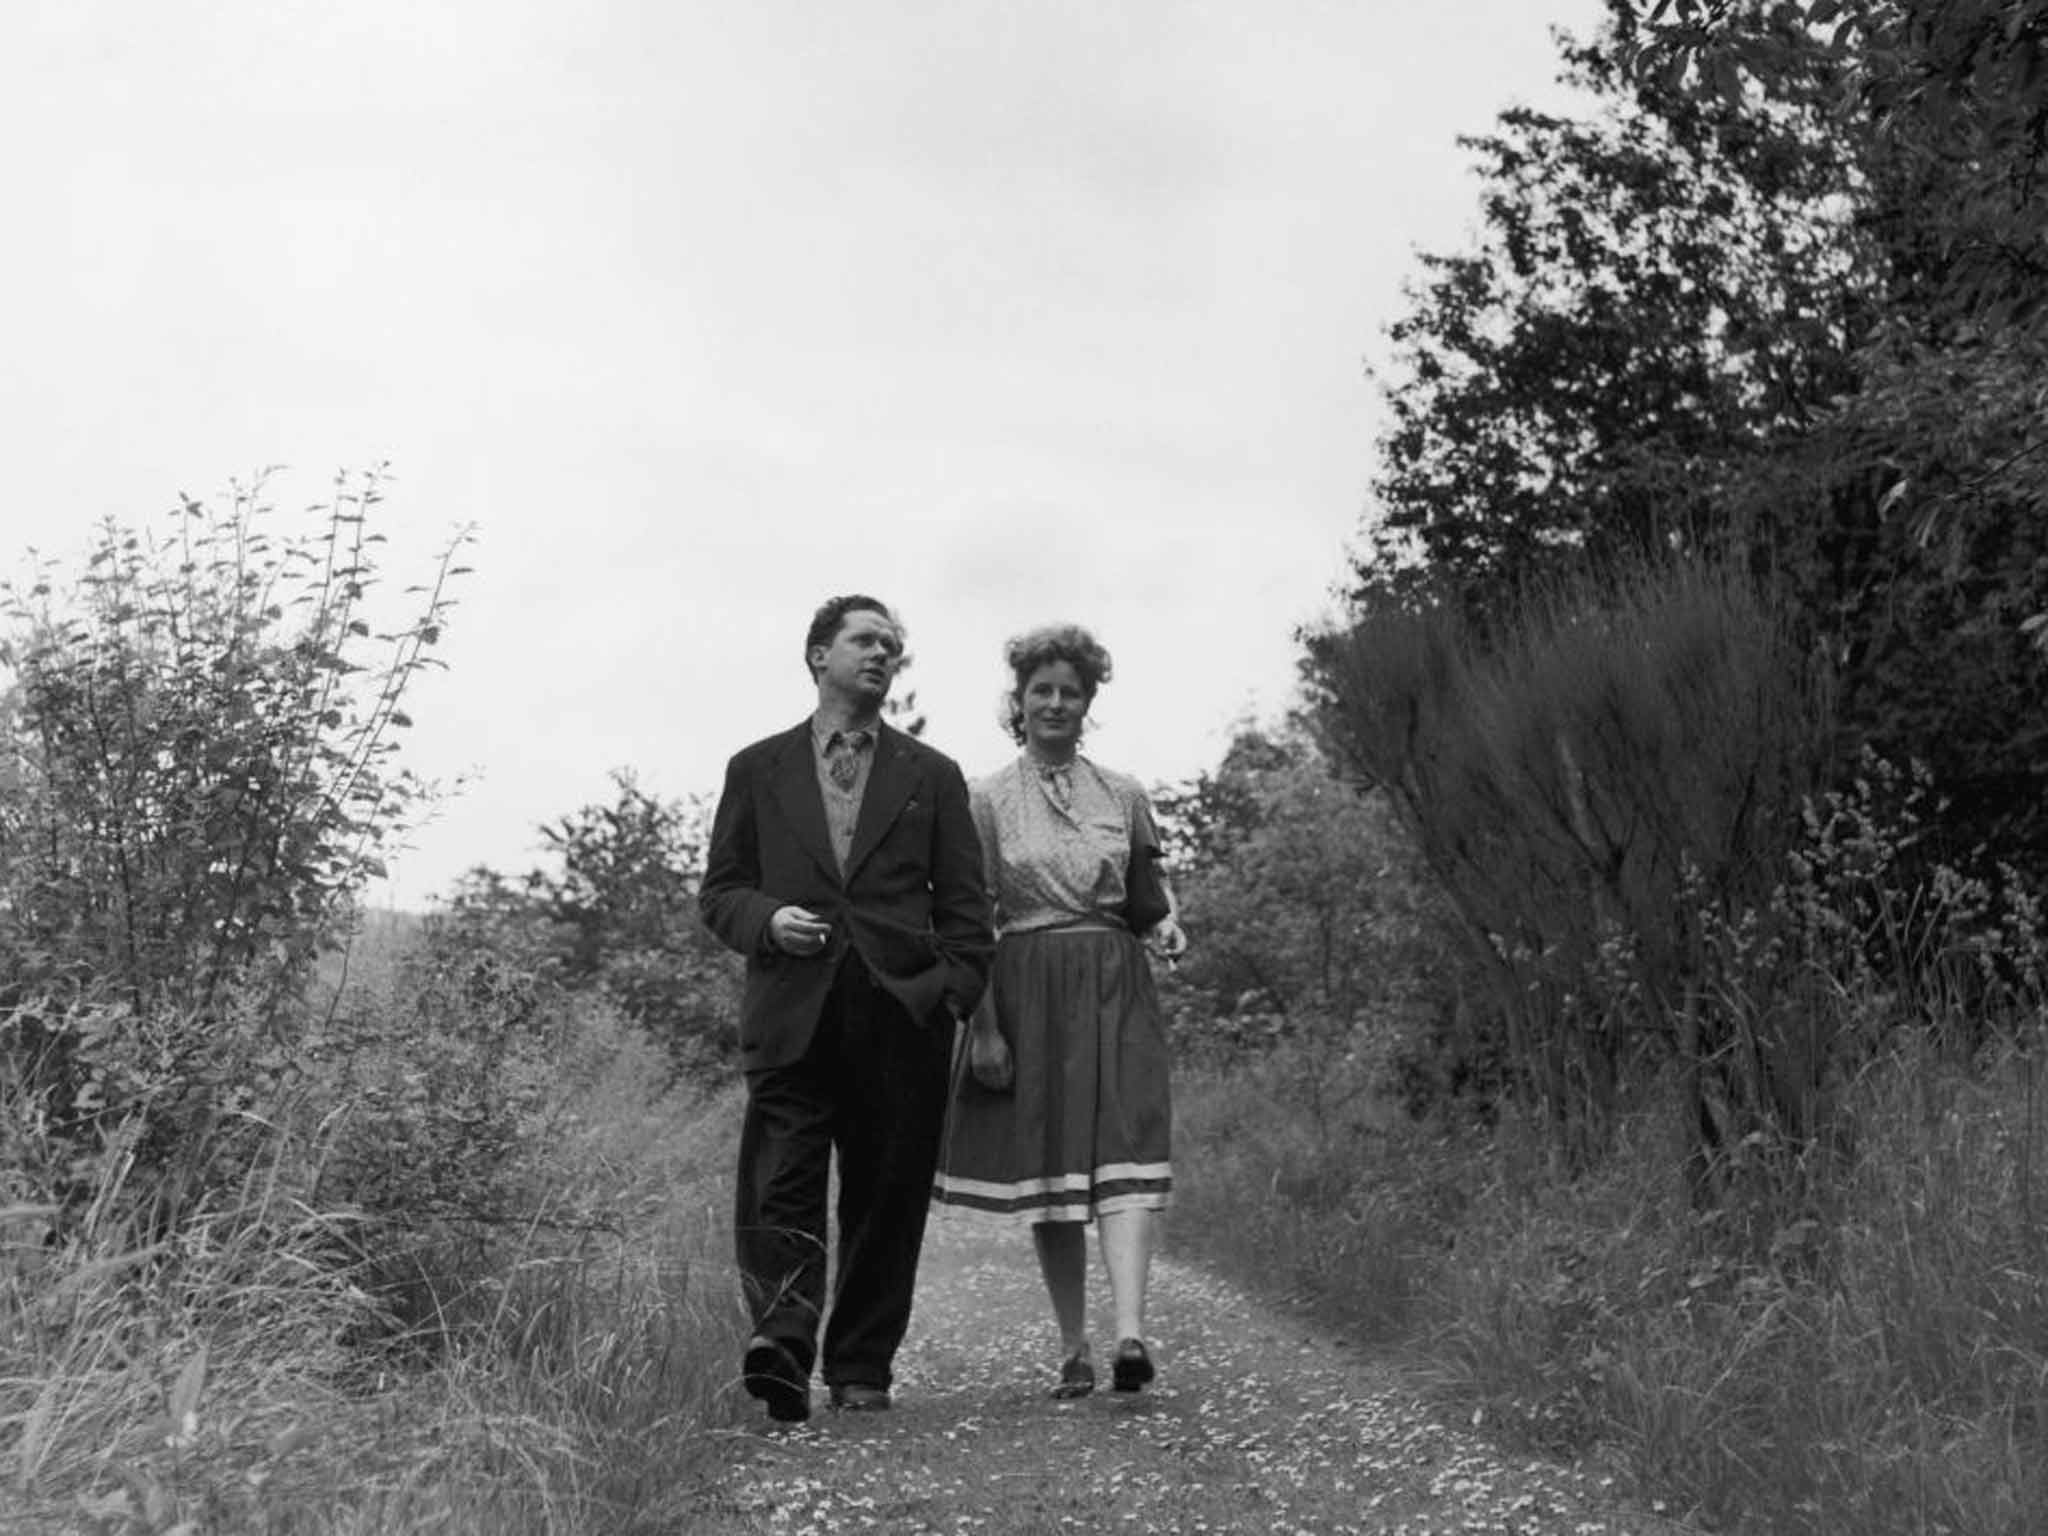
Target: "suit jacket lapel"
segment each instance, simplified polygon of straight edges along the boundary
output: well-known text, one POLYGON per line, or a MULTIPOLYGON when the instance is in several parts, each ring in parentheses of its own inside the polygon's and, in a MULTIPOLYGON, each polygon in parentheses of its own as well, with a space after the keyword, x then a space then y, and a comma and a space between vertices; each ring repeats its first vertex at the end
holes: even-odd
POLYGON ((833 852, 818 780, 809 720, 787 735, 771 770, 771 787, 798 845, 810 856, 827 878, 837 883, 840 877, 837 860, 833 852))
POLYGON ((920 777, 898 731, 878 725, 875 752, 849 852, 845 878, 849 885, 915 790, 920 777))

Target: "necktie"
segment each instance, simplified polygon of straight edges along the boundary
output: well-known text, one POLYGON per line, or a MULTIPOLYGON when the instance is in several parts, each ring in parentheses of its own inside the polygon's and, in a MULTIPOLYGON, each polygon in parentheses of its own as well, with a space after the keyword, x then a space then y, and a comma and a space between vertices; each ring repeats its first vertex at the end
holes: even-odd
POLYGON ((860 753, 869 746, 871 738, 866 730, 850 732, 834 732, 828 739, 826 746, 826 764, 829 777, 839 791, 851 793, 858 778, 860 753))
POLYGON ((1062 809, 1071 809, 1072 801, 1072 771, 1070 767, 1063 766, 1049 769, 1044 776, 1053 799, 1062 809))

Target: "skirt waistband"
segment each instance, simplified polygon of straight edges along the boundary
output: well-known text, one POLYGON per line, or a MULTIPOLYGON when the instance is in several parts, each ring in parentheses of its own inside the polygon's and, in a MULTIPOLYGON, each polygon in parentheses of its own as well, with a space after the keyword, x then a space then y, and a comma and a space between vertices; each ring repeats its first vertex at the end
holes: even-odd
POLYGON ((1085 917, 1003 932, 998 937, 1019 938, 1037 935, 1060 935, 1084 933, 1102 933, 1127 934, 1132 931, 1123 924, 1107 917, 1085 917))

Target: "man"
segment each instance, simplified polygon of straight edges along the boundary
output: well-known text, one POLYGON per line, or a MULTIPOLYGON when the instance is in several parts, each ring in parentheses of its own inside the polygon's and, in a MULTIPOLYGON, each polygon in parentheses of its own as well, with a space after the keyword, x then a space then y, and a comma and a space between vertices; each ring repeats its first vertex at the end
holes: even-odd
POLYGON ((818 703, 810 720, 747 747, 731 759, 715 818, 700 902, 707 927, 748 960, 739 1035, 748 1091, 735 1197, 735 1249, 754 1329, 743 1360, 743 1384, 781 1422, 807 1418, 813 1365, 820 1362, 834 1408, 863 1411, 889 1408, 893 1356, 905 1332, 942 1128, 955 1029, 981 996, 992 954, 991 909, 964 779, 954 761, 880 721, 881 711, 903 657, 902 631, 887 607, 870 596, 836 596, 817 611, 804 642, 818 703), (834 1151, 839 1161, 838 1256, 820 1361, 817 1334, 825 1300, 827 1176, 834 1151))

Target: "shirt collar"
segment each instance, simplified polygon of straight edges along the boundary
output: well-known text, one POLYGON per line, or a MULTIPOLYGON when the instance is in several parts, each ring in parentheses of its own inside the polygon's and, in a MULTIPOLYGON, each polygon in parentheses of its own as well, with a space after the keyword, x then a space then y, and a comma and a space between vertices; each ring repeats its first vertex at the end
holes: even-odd
POLYGON ((879 745, 881 726, 879 719, 863 724, 849 725, 844 727, 831 725, 815 714, 810 721, 812 739, 817 753, 824 754, 834 734, 852 734, 865 732, 871 745, 879 745))

